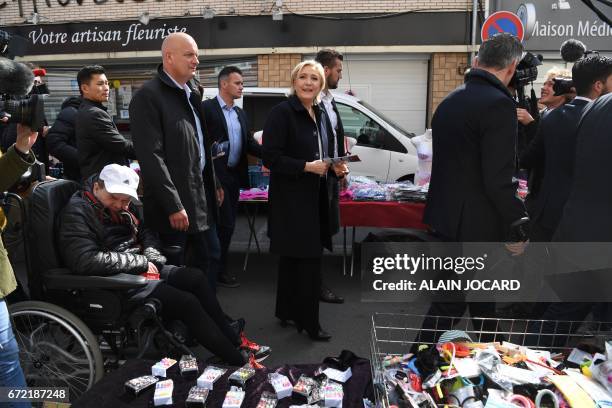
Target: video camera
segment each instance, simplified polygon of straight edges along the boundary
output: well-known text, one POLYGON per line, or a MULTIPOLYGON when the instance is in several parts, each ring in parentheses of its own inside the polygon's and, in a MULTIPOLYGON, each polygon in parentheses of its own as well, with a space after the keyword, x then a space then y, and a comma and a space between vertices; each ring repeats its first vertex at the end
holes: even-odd
POLYGON ((44 107, 44 101, 39 91, 45 91, 41 89, 36 88, 29 97, 34 85, 34 74, 30 68, 23 64, 11 60, 11 54, 9 53, 12 36, 4 31, 0 30, 0 118, 9 117, 9 123, 20 123, 36 130, 42 128, 45 122, 44 107))
POLYGON ((523 57, 517 66, 516 70, 508 86, 515 88, 517 92, 519 107, 523 108, 528 110, 532 116, 536 116, 538 112, 537 107, 537 101, 532 87, 531 98, 527 98, 525 94, 525 86, 536 80, 538 76, 538 66, 542 65, 543 58, 542 55, 535 55, 528 51, 523 57))

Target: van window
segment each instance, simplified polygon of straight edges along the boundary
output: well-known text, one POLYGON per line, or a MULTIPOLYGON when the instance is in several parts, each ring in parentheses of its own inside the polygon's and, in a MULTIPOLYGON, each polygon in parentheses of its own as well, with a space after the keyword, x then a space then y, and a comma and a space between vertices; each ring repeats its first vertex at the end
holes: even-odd
POLYGON ((338 110, 340 115, 346 136, 356 138, 358 146, 377 148, 402 153, 407 153, 407 149, 390 133, 374 120, 358 110, 342 103, 337 103, 338 110))

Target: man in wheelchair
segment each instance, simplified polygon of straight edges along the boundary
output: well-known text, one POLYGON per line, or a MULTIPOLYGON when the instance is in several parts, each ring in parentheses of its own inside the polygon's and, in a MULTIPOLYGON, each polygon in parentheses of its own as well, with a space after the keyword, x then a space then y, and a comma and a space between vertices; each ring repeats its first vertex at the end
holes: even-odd
POLYGON ((142 275, 147 278, 147 285, 129 292, 130 300, 139 301, 150 298, 157 298, 162 304, 162 317, 167 321, 178 320, 185 324, 195 340, 229 365, 241 366, 248 362, 255 366, 270 354, 270 348, 258 345, 248 340, 242 331, 239 335, 230 327, 223 311, 203 272, 195 268, 166 265, 166 259, 160 251, 161 245, 154 232, 148 229, 136 212, 130 199, 137 199, 138 175, 129 167, 111 164, 104 167, 100 173, 91 177, 85 182, 82 190, 75 193, 62 211, 59 222, 58 243, 63 260, 73 273, 100 276, 108 276, 120 273, 142 275))

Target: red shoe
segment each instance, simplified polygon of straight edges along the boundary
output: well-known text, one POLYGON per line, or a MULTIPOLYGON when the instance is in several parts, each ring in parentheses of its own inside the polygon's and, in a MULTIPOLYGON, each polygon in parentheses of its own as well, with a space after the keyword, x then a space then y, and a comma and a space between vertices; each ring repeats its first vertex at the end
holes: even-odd
POLYGON ((249 357, 249 363, 250 367, 256 370, 263 369, 267 368, 266 367, 258 362, 255 357, 254 354, 251 353, 249 357))
POLYGON ((242 351, 243 350, 250 352, 254 357, 257 362, 261 362, 269 356, 271 352, 271 348, 267 346, 259 345, 256 343, 251 341, 245 336, 244 332, 241 332, 240 337, 241 343, 239 347, 242 351))

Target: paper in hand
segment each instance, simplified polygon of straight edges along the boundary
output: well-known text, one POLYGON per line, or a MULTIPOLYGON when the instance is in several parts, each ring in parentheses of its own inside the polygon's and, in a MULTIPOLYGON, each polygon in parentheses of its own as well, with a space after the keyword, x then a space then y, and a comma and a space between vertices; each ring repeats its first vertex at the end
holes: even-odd
POLYGON ((343 162, 359 162, 361 161, 358 155, 346 155, 348 156, 344 156, 335 158, 325 158, 324 157, 323 162, 331 164, 335 164, 343 162))

